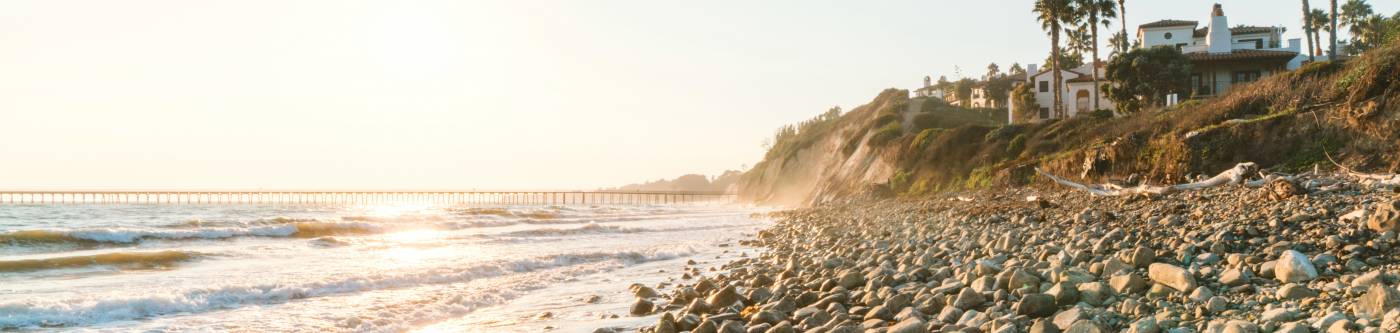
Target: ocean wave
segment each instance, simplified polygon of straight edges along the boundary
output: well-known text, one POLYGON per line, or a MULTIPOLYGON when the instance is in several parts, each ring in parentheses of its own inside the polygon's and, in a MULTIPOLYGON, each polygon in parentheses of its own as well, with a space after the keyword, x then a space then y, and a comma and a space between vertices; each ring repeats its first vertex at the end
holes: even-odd
POLYGON ((283 237, 312 238, 324 236, 351 235, 364 235, 384 232, 385 228, 373 224, 324 222, 295 222, 286 224, 262 226, 179 229, 134 229, 118 228, 62 230, 24 230, 0 233, 0 244, 22 245, 39 244, 73 243, 88 244, 99 243, 130 244, 153 239, 174 240, 223 239, 239 237, 283 237))
POLYGON ((192 260, 201 255, 197 253, 185 251, 172 251, 136 252, 119 252, 90 255, 18 260, 8 260, 0 261, 0 273, 24 272, 53 269, 78 268, 97 266, 112 266, 121 269, 155 269, 168 268, 185 261, 192 260))
POLYGON ((76 299, 0 301, 0 329, 47 327, 66 327, 114 321, 133 320, 178 313, 194 313, 252 305, 277 304, 293 300, 377 290, 455 283, 589 264, 610 265, 614 264, 631 265, 650 261, 671 259, 694 253, 692 249, 678 252, 666 251, 638 252, 634 251, 564 254, 525 259, 499 261, 464 267, 449 266, 406 273, 376 272, 355 276, 335 276, 328 280, 293 284, 227 285, 218 287, 189 289, 166 294, 113 298, 104 298, 99 295, 88 295, 76 299))
POLYGON ((516 237, 545 236, 565 236, 589 234, 610 234, 635 233, 649 231, 648 229, 640 228, 634 228, 600 224, 594 223, 588 223, 580 227, 574 228, 545 228, 524 230, 506 233, 503 235, 516 237))

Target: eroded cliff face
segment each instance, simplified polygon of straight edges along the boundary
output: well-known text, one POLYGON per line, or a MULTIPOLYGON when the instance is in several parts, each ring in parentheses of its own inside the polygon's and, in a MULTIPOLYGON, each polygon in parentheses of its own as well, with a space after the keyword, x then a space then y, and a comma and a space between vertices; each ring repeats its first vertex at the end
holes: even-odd
POLYGON ((740 200, 773 205, 799 206, 859 193, 866 185, 886 182, 896 170, 894 166, 898 159, 897 146, 871 144, 870 139, 878 133, 873 129, 878 121, 890 121, 890 114, 900 116, 907 111, 909 98, 907 91, 889 89, 871 102, 840 117, 834 125, 820 133, 805 133, 816 136, 812 142, 791 152, 768 158, 756 165, 739 180, 740 200))
POLYGON ((991 187, 1026 186, 1054 186, 1034 173, 1034 167, 1077 181, 1168 184, 1188 182, 1195 175, 1216 174, 1240 162, 1253 162, 1271 172, 1291 173, 1335 169, 1328 156, 1353 169, 1375 173, 1392 173, 1400 169, 1400 44, 1393 44, 1344 63, 1317 63, 1289 73, 1275 75, 1233 90, 1223 96, 1115 118, 1082 117, 1028 124, 999 126, 967 120, 979 116, 976 112, 908 98, 907 91, 888 89, 866 105, 793 135, 742 176, 738 183, 741 200, 762 204, 799 206, 861 196, 913 196, 991 187))

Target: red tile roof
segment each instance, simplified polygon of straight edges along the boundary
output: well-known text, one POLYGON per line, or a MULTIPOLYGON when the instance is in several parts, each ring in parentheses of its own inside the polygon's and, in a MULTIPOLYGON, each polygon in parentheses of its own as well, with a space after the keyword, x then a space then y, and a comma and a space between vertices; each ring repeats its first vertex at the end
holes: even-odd
MULTIPOLYGON (((1270 33, 1277 29, 1276 27, 1257 26, 1238 26, 1230 29, 1232 35, 1263 33, 1270 33)), ((1199 28, 1193 32, 1193 37, 1205 37, 1208 33, 1208 28, 1199 28)))
MULTIPOLYGON (((1065 81, 1071 83, 1088 82, 1092 82, 1094 81, 1092 77, 1087 75, 1082 76, 1065 81)), ((1106 81, 1106 79, 1100 76, 1099 81, 1106 81)))
POLYGON ((1295 58, 1298 54, 1294 52, 1286 51, 1261 50, 1243 49, 1238 49, 1228 53, 1193 52, 1184 54, 1188 59, 1194 62, 1228 61, 1235 60, 1278 60, 1287 61, 1295 58))
POLYGON ((1170 27, 1181 26, 1190 26, 1195 27, 1199 23, 1196 21, 1174 20, 1162 20, 1143 24, 1139 26, 1140 29, 1149 28, 1170 27))

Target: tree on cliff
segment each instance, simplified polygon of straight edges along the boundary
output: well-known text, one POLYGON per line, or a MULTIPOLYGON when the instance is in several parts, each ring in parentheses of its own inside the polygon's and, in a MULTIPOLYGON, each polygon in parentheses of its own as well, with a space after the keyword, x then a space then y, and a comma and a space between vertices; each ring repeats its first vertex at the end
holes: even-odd
POLYGON ((1038 112, 1041 107, 1036 100, 1030 84, 1021 84, 1011 91, 1011 97, 1013 101, 1012 117, 1015 123, 1020 123, 1028 122, 1035 119, 1038 112))
POLYGON ((1191 70, 1191 63, 1179 50, 1170 46, 1159 46, 1154 48, 1136 49, 1109 61, 1106 68, 1106 78, 1112 82, 1106 89, 1109 99, 1113 100, 1119 112, 1125 114, 1139 111, 1145 107, 1162 105, 1167 94, 1175 93, 1184 95, 1189 89, 1189 81, 1191 70))
POLYGON ((970 104, 971 93, 976 82, 970 79, 965 78, 957 81, 954 89, 956 98, 961 106, 968 107, 970 104))
POLYGON ((986 97, 990 102, 989 106, 1003 108, 1007 105, 1003 105, 1009 96, 1010 90, 1013 83, 1016 79, 1012 77, 1004 76, 998 76, 997 78, 989 80, 985 83, 985 89, 986 97))
MULTIPOLYGON (((1101 25, 1107 28, 1112 22, 1111 18, 1116 18, 1117 13, 1114 0, 1077 0, 1077 12, 1083 19, 1085 25, 1089 30, 1089 42, 1092 62, 1095 72, 1100 65, 1100 61, 1098 43, 1099 38, 1098 27, 1101 25)), ((1099 110, 1099 89, 1094 89, 1092 93, 1093 109, 1099 110)), ((1099 86, 1099 76, 1095 73, 1091 73, 1094 86, 1099 86)))
POLYGON ((1056 116, 1061 116, 1063 112, 1062 89, 1062 76, 1060 71, 1062 65, 1059 60, 1062 51, 1060 47, 1060 39, 1064 24, 1068 22, 1071 27, 1075 25, 1072 5, 1070 0, 1035 0, 1033 11, 1037 15, 1037 19, 1051 38, 1050 61, 1049 67, 1052 71, 1054 110, 1056 116))

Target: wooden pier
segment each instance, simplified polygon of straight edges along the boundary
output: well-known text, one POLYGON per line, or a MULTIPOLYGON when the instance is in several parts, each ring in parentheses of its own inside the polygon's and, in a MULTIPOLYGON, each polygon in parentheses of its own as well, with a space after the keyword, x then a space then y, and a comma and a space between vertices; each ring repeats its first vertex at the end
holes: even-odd
POLYGON ((725 204, 734 202, 735 194, 719 192, 639 192, 617 191, 0 191, 0 205, 119 204, 247 205, 381 205, 406 204, 448 206, 489 205, 654 205, 677 204, 725 204))

